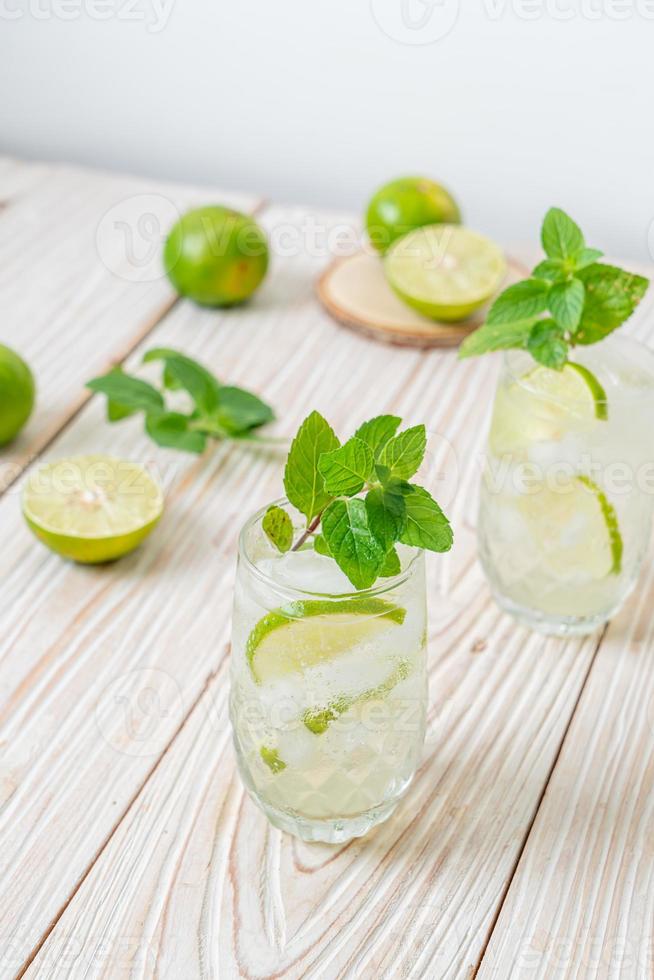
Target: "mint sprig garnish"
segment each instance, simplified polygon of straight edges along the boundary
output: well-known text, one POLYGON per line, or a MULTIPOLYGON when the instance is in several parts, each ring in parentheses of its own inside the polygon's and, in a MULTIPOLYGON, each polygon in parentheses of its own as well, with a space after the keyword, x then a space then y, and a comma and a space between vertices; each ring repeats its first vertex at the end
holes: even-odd
POLYGON ((579 226, 562 209, 552 208, 546 213, 541 232, 541 242, 547 258, 536 265, 530 277, 505 289, 491 306, 485 323, 465 339, 460 349, 460 357, 468 357, 504 349, 526 349, 539 363, 560 371, 568 361, 570 348, 600 341, 629 318, 646 292, 649 282, 646 278, 598 261, 603 253, 587 246, 579 226))
MULTIPOLYGON (((306 546, 309 538, 316 552, 334 559, 356 589, 368 589, 378 578, 399 574, 402 565, 394 545, 399 543, 443 553, 452 547, 453 536, 449 521, 426 489, 407 482, 419 469, 426 450, 426 430, 421 424, 397 433, 402 420, 394 415, 379 416, 361 425, 353 436, 342 445, 327 421, 317 412, 312 412, 302 424, 291 446, 285 469, 284 484, 289 502, 306 517, 306 529, 294 544, 294 550, 306 546)), ((272 543, 281 551, 288 550, 288 542, 279 532, 274 506, 264 516, 264 529, 272 543)))
POLYGON ((161 390, 144 380, 126 373, 119 367, 86 383, 89 390, 107 395, 107 419, 113 423, 142 411, 145 417, 145 430, 152 440, 161 446, 199 454, 203 452, 209 439, 256 439, 255 430, 274 419, 272 408, 246 389, 222 385, 210 371, 196 361, 177 351, 166 348, 156 348, 146 353, 142 362, 163 362, 161 390), (166 392, 184 390, 190 397, 192 407, 186 412, 172 409, 166 401, 166 392))

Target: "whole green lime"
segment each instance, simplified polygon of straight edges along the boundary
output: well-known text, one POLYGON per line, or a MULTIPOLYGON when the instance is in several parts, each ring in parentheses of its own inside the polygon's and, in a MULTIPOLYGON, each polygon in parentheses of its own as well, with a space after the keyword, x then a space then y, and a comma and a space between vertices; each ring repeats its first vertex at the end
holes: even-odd
POLYGON ((238 304, 251 296, 263 280, 268 266, 268 246, 265 233, 251 217, 226 207, 208 206, 186 212, 173 227, 164 246, 163 263, 169 279, 178 292, 202 305, 220 307, 238 304))
POLYGON ((391 181, 379 189, 370 200, 366 214, 366 227, 372 245, 380 252, 385 252, 395 240, 415 229, 427 225, 439 223, 458 224, 462 220, 458 205, 448 191, 441 185, 426 177, 406 177, 391 181))
POLYGON ((31 370, 22 358, 8 347, 0 344, 0 446, 7 444, 17 435, 27 421, 33 409, 35 398, 35 385, 31 370))

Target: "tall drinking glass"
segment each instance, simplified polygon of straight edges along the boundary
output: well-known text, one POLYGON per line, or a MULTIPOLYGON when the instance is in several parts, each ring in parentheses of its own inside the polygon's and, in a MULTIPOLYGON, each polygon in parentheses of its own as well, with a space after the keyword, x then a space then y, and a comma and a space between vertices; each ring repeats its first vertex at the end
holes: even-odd
MULTIPOLYGON (((427 696, 426 651, 426 601, 423 551, 399 545, 401 572, 393 578, 380 579, 373 588, 357 593, 332 559, 314 552, 310 539, 300 550, 279 554, 262 531, 263 510, 250 519, 241 532, 234 603, 230 711, 239 770, 248 791, 273 824, 308 841, 340 842, 363 834, 390 815, 410 783, 418 763, 424 739, 427 696)), ((295 511, 281 500, 299 532, 302 526, 295 511)))
POLYGON ((531 627, 548 633, 588 633, 614 615, 635 584, 649 541, 654 490, 654 354, 637 342, 614 336, 598 344, 574 350, 575 363, 558 372, 535 364, 527 353, 508 351, 497 389, 481 491, 478 531, 480 559, 498 604, 531 627))

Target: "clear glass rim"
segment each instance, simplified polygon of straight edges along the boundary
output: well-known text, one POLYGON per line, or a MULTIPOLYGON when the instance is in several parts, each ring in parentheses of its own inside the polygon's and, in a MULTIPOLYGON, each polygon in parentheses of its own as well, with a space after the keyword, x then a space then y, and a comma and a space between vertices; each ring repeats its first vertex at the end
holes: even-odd
MULTIPOLYGON (((563 402, 549 393, 546 397, 542 391, 537 391, 524 380, 530 372, 523 374, 518 374, 511 363, 519 356, 531 357, 527 350, 510 349, 503 352, 503 372, 513 382, 525 391, 535 395, 542 399, 569 407, 573 405, 582 404, 581 400, 576 402, 567 399, 563 402)), ((651 364, 645 366, 654 380, 654 351, 645 343, 631 336, 611 334, 596 344, 583 346, 575 349, 599 348, 604 344, 615 345, 631 349, 645 354, 651 364)), ((639 391, 630 388, 629 398, 623 400, 633 401, 642 398, 652 398, 652 392, 646 389, 639 391)), ((610 397, 612 402, 621 401, 620 388, 612 392, 610 397)), ((539 366, 538 362, 531 358, 534 368, 539 366)), ((608 398, 600 403, 607 404, 608 398)), ((582 366, 587 366, 579 361, 582 366)))
POLYGON ((291 505, 287 498, 281 497, 265 505, 247 519, 240 531, 238 542, 238 553, 239 559, 253 576, 277 594, 296 599, 318 598, 332 600, 375 597, 393 591, 410 579, 414 573, 416 564, 424 553, 423 549, 413 548, 411 557, 406 567, 396 576, 385 578, 368 589, 336 593, 315 592, 281 584, 261 569, 248 553, 246 539, 248 532, 263 520, 264 515, 271 506, 278 506, 284 509, 291 505))

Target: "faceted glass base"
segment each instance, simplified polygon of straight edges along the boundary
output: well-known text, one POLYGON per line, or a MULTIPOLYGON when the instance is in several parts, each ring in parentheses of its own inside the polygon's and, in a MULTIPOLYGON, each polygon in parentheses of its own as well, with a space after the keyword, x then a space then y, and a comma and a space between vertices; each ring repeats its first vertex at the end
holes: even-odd
POLYGON ((265 803, 254 794, 250 794, 254 800, 274 826, 307 842, 320 842, 332 844, 341 844, 366 834, 375 826, 383 822, 389 818, 399 802, 399 797, 355 816, 329 819, 311 819, 274 809, 265 803))

